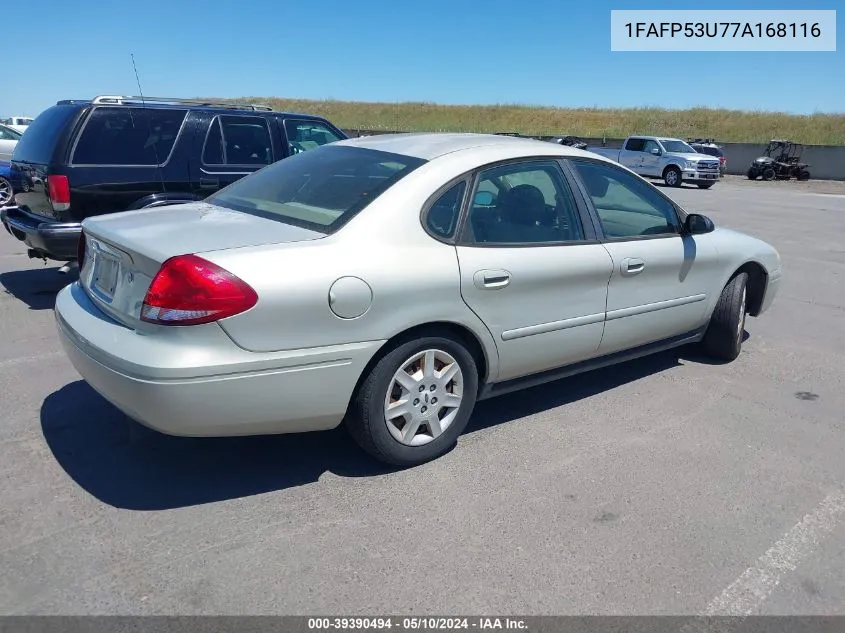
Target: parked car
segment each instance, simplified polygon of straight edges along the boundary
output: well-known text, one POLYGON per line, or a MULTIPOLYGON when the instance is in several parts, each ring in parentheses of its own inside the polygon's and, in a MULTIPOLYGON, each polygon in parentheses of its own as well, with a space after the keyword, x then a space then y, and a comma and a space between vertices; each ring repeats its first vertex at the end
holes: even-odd
POLYGON ((690 145, 696 152, 712 156, 718 158, 720 162, 720 176, 723 177, 726 173, 727 158, 724 151, 724 148, 717 144, 714 139, 692 139, 688 141, 690 145))
POLYGON ((18 132, 23 133, 26 129, 33 121, 35 119, 28 117, 16 116, 14 117, 10 117, 6 119, 0 120, 0 124, 3 124, 13 129, 18 132))
POLYGON ((769 308, 778 290, 782 270, 777 252, 765 242, 715 225, 706 216, 690 213, 632 171, 593 153, 542 141, 467 134, 408 134, 346 139, 276 163, 199 202, 89 218, 83 222, 80 279, 58 293, 55 311, 60 338, 72 363, 95 390, 140 423, 174 436, 217 436, 300 432, 334 428, 344 421, 359 444, 381 461, 409 466, 440 456, 457 441, 478 400, 687 343, 698 343, 714 358, 732 360, 740 353, 747 313, 757 317, 769 308))
POLYGON ((87 101, 61 101, 38 116, 16 146, 12 159, 12 169, 18 171, 30 190, 15 195, 16 207, 0 211, 0 219, 11 234, 27 244, 29 256, 68 262, 76 258, 82 219, 97 215, 173 203, 200 200, 240 178, 278 160, 347 137, 327 120, 314 115, 277 112, 266 106, 206 102, 191 100, 101 96, 87 101))
POLYGON ((20 184, 13 176, 10 163, 8 161, 0 160, 0 209, 13 201, 14 193, 21 190, 20 184))
POLYGON ((719 180, 719 161, 696 152, 689 144, 679 139, 650 136, 630 136, 625 141, 621 150, 601 147, 589 147, 588 150, 611 159, 622 164, 644 177, 663 179, 668 186, 679 187, 684 183, 694 184, 703 189, 709 189, 719 180))
POLYGON ((14 149, 21 137, 21 133, 8 126, 0 124, 0 160, 5 161, 10 161, 14 149))

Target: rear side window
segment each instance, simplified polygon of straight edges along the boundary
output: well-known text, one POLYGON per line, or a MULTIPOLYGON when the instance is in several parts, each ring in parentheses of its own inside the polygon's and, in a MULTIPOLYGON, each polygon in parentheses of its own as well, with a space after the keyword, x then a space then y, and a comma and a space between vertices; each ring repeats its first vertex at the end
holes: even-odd
POLYGON ((163 164, 168 160, 183 122, 187 114, 187 110, 111 107, 97 107, 90 115, 77 142, 71 161, 73 165, 100 165, 151 166, 163 164))
POLYGON ((643 151, 645 144, 645 140, 640 138, 630 138, 627 142, 624 149, 631 151, 643 151))
POLYGON ((208 132, 203 153, 203 163, 207 165, 234 165, 255 166, 267 165, 273 162, 273 154, 268 121, 262 117, 221 115, 214 118, 208 132))
POLYGON ((79 106, 65 105, 57 105, 49 108, 41 113, 27 128, 26 134, 21 137, 14 150, 13 160, 27 163, 42 164, 50 164, 59 140, 66 127, 74 120, 80 111, 79 106))
POLYGON ((327 233, 334 232, 400 179, 427 161, 418 158, 357 147, 327 145, 322 147, 287 158, 239 180, 206 199, 211 204, 327 233))

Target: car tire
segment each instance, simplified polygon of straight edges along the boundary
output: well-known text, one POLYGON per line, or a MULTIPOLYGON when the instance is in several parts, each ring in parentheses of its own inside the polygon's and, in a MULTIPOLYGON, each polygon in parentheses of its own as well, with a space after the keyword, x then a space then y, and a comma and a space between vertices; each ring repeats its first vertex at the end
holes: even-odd
POLYGON ((697 184, 698 188, 703 189, 708 189, 712 187, 715 183, 705 183, 703 184, 697 184))
POLYGON ((0 177, 0 208, 8 205, 14 200, 14 191, 11 182, 7 179, 3 177, 0 177))
POLYGON ((682 177, 682 172, 676 167, 668 167, 664 172, 663 176, 665 184, 671 187, 681 187, 683 182, 682 177))
POLYGON ((747 309, 747 273, 740 273, 732 278, 724 288, 721 293, 702 341, 704 351, 710 356, 719 360, 732 361, 737 358, 741 350, 747 309))
POLYGON ((807 170, 802 170, 798 172, 797 179, 800 181, 806 181, 810 179, 810 172, 807 170))
POLYGON ((767 167, 762 170, 762 176, 763 180, 767 181, 771 181, 775 179, 776 175, 775 169, 771 167, 767 167))
POLYGON ((419 465, 441 456, 450 450, 466 426, 475 405, 478 391, 478 372, 475 360, 466 347, 454 339, 432 333, 411 341, 400 344, 380 358, 365 376, 352 400, 345 423, 350 433, 359 446, 378 460, 388 464, 404 467, 419 465), (407 415, 400 415, 388 420, 387 410, 391 399, 401 403, 404 398, 407 415), (436 376, 452 362, 456 363, 458 371, 446 384, 436 376), (460 397, 455 407, 444 407, 442 402, 434 402, 440 393, 454 401, 455 394, 460 397), (425 364, 432 360, 436 374, 425 376, 419 362, 425 364), (436 433, 430 423, 436 419, 438 426, 448 419, 447 425, 436 433), (401 374, 406 376, 400 380, 407 386, 402 386, 397 379, 401 374), (414 375, 407 371, 409 367, 415 370, 414 375))
POLYGON ((759 176, 759 171, 754 167, 752 167, 748 169, 747 174, 746 174, 748 179, 752 180, 756 180, 759 176))

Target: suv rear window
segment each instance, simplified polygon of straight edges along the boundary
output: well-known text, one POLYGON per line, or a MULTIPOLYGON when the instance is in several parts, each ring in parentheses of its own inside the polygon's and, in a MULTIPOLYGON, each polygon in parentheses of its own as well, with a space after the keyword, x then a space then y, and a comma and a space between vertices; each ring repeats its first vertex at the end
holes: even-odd
POLYGON ((368 149, 328 144, 277 162, 251 175, 239 180, 206 199, 209 203, 234 210, 283 222, 326 233, 334 232, 395 183, 427 161, 418 158, 368 149))
POLYGON ((152 166, 165 163, 169 157, 188 110, 115 107, 97 107, 90 115, 76 144, 71 162, 75 165, 101 165, 152 166))
POLYGON ((21 137, 13 152, 13 160, 27 163, 40 164, 50 164, 58 141, 70 121, 76 117, 80 110, 79 106, 67 105, 55 105, 45 110, 27 127, 26 134, 21 137))
POLYGON ((705 154, 716 157, 721 157, 724 155, 720 148, 711 146, 707 146, 695 145, 694 147, 697 152, 705 154))

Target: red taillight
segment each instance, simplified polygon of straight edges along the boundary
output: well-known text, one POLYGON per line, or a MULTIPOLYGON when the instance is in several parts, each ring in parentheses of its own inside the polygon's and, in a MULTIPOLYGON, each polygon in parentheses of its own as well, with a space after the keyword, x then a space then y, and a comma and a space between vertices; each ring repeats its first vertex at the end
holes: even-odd
POLYGON ((722 156, 721 158, 720 156, 720 161, 722 164, 726 163, 726 157, 722 156))
POLYGON ((167 259, 155 276, 146 294, 141 311, 141 320, 162 325, 193 325, 211 322, 238 314, 252 308, 257 302, 257 294, 249 285, 228 271, 195 255, 183 255, 167 259))
POLYGON ((87 249, 86 238, 84 232, 80 234, 80 236, 77 247, 77 260, 78 268, 81 270, 84 264, 85 256, 87 249))
POLYGON ((51 203, 54 211, 64 211, 70 209, 70 191, 69 182, 67 176, 61 175, 49 175, 47 179, 48 191, 51 203))

